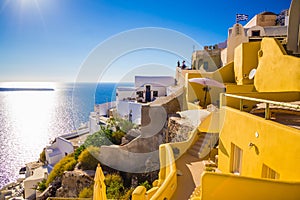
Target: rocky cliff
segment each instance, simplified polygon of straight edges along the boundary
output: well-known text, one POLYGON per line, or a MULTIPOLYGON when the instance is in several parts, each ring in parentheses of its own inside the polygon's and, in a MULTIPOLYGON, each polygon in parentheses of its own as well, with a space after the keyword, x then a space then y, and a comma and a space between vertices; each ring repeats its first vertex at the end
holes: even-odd
POLYGON ((73 198, 78 197, 78 196, 80 192, 83 188, 88 187, 92 184, 93 184, 93 179, 86 173, 80 170, 77 170, 73 171, 68 171, 64 172, 62 179, 62 183, 60 188, 56 191, 56 197, 64 197, 73 198))

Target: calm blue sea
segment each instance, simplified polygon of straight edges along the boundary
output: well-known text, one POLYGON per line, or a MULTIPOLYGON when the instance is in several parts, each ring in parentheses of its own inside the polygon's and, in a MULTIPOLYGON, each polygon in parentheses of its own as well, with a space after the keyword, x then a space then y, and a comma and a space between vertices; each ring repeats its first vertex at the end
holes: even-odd
MULTIPOLYGON (((74 84, 68 83, 64 84, 58 83, 52 83, 44 84, 34 83, 30 84, 26 83, 0 83, 0 189, 6 184, 15 181, 18 177, 19 169, 27 163, 38 159, 40 153, 44 147, 48 144, 50 140, 60 135, 68 133, 80 125, 80 123, 87 121, 89 114, 94 108, 94 103, 99 104, 115 100, 115 91, 117 84, 113 83, 86 83, 74 84), (1 88, 54 88, 54 91, 1 91, 1 88)), ((119 84, 120 85, 133 86, 129 83, 127 84, 119 84)))

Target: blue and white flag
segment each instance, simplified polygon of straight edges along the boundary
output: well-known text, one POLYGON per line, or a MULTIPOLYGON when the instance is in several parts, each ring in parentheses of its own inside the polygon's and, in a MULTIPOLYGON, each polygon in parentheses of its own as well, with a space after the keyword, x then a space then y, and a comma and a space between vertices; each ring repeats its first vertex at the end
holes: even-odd
POLYGON ((248 19, 248 15, 242 14, 236 14, 236 22, 238 23, 240 21, 247 21, 248 19))

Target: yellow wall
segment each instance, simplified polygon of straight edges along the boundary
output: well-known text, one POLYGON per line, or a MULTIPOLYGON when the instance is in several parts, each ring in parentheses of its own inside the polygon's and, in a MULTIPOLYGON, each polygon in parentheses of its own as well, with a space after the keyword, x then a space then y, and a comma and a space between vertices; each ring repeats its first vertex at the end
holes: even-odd
POLYGON ((219 81, 223 81, 223 83, 235 83, 234 72, 234 64, 235 63, 231 62, 226 65, 218 69, 214 74, 213 78, 219 81), (215 78, 219 78, 215 75, 218 74, 221 76, 221 79, 219 80, 215 78))
POLYGON ((150 200, 167 199, 171 199, 172 196, 176 189, 177 185, 177 174, 175 161, 172 148, 169 144, 162 144, 164 145, 160 145, 159 149, 160 163, 160 168, 159 177, 157 181, 155 181, 157 185, 156 184, 153 188, 146 192, 146 191, 143 186, 140 186, 136 188, 133 192, 132 197, 133 200, 150 200))
MULTIPOLYGON (((201 200, 234 200, 238 199, 247 200, 263 200, 267 199, 278 200, 290 200, 299 199, 300 195, 300 182, 291 182, 275 181, 264 179, 255 179, 247 177, 237 176, 228 174, 212 173, 206 173, 202 174, 201 200)), ((198 198, 192 198, 192 200, 200 199, 198 198)))
POLYGON ((300 147, 299 143, 300 139, 300 130, 283 125, 251 114, 227 107, 222 107, 222 113, 221 120, 224 119, 221 123, 222 126, 220 134, 219 151, 219 161, 218 166, 221 171, 225 173, 230 173, 231 151, 231 145, 234 144, 243 150, 241 175, 258 178, 262 177, 262 166, 264 164, 279 173, 281 180, 289 180, 300 181, 300 173, 295 172, 300 168, 300 147), (254 147, 249 147, 250 142, 256 145, 254 147), (259 135, 257 139, 255 135, 257 131, 259 135))
POLYGON ((275 39, 271 38, 264 38, 261 43, 261 49, 259 52, 259 63, 256 74, 254 79, 254 83, 257 91, 262 92, 272 92, 295 91, 300 91, 300 58, 295 57, 287 55, 281 44, 275 39))
POLYGON ((200 132, 211 133, 219 133, 220 131, 219 122, 219 118, 220 114, 217 110, 217 112, 211 112, 211 114, 206 118, 202 121, 198 128, 199 133, 200 132))
POLYGON ((253 84, 253 80, 249 80, 249 74, 251 70, 255 68, 256 69, 258 65, 258 52, 260 48, 260 42, 251 42, 249 43, 243 43, 236 47, 235 50, 234 65, 235 79, 238 85, 249 84, 253 84))
POLYGON ((254 87, 254 85, 242 85, 230 84, 226 84, 226 93, 241 93, 250 92, 254 92, 256 91, 254 87))

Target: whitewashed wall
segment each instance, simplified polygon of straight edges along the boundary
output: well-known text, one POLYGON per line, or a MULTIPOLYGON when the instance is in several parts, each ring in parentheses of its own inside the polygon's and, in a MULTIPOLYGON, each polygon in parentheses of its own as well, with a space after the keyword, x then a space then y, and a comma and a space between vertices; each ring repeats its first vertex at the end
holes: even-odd
POLYGON ((132 122, 136 124, 140 124, 141 122, 141 110, 142 104, 134 102, 128 101, 118 101, 117 104, 117 110, 118 114, 122 117, 126 117, 128 119, 130 113, 130 109, 132 112, 132 122))

